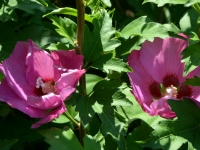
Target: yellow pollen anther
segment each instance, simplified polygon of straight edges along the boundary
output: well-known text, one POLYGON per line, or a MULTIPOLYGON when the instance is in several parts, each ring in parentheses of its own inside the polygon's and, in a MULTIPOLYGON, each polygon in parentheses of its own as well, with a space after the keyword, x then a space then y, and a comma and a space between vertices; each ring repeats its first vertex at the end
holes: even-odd
POLYGON ((177 88, 172 85, 171 86, 166 88, 165 92, 165 96, 166 95, 176 98, 178 93, 177 88))

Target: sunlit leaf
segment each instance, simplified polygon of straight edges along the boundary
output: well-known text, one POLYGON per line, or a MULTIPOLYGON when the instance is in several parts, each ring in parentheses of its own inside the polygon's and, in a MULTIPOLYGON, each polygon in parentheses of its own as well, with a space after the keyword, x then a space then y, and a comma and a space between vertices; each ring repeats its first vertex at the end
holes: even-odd
POLYGON ((118 121, 114 116, 114 111, 110 107, 106 107, 97 103, 94 104, 93 108, 97 114, 98 113, 99 116, 102 122, 102 131, 104 136, 107 136, 105 135, 110 134, 116 142, 117 142, 120 149, 124 150, 126 149, 124 135, 125 135, 124 124, 118 121))
POLYGON ((200 129, 199 125, 200 121, 200 113, 199 108, 192 100, 188 99, 184 99, 184 100, 177 101, 173 100, 169 100, 168 102, 174 112, 176 112, 177 118, 173 120, 169 120, 160 122, 155 128, 155 129, 152 133, 151 137, 146 141, 145 142, 145 146, 151 147, 154 148, 162 148, 165 150, 171 150, 178 149, 182 144, 187 142, 187 141, 192 144, 192 146, 196 149, 200 149, 200 143, 199 145, 200 138, 200 134, 199 136, 200 129))
POLYGON ((190 46, 189 46, 184 50, 182 51, 181 55, 183 55, 182 60, 184 63, 185 61, 185 75, 186 75, 191 71, 195 69, 196 67, 200 65, 200 47, 199 43, 195 43, 197 44, 194 44, 190 46))
POLYGON ((175 26, 172 24, 164 24, 164 25, 154 22, 153 22, 145 16, 143 16, 139 18, 134 20, 122 29, 121 34, 121 36, 127 39, 131 36, 140 36, 147 40, 152 41, 156 37, 165 38, 169 36, 169 31, 171 32, 178 33, 179 31, 179 29, 175 26))
MULTIPOLYGON (((66 8, 60 8, 56 9, 49 13, 43 16, 45 17, 49 15, 56 14, 64 15, 62 14, 76 16, 77 18, 77 9, 72 8, 68 7, 64 7, 66 8)), ((91 22, 92 22, 93 18, 91 17, 87 14, 85 14, 85 20, 91 22)))
POLYGON ((93 88, 97 82, 101 81, 102 79, 103 81, 103 78, 99 76, 92 74, 86 74, 86 80, 87 84, 86 85, 87 91, 86 91, 88 94, 92 92, 93 88))
POLYGON ((188 0, 186 4, 184 5, 188 7, 198 3, 200 3, 200 0, 188 0))
POLYGON ((198 22, 197 24, 198 17, 199 19, 199 14, 193 9, 189 9, 191 10, 187 11, 181 19, 179 24, 180 24, 181 31, 184 33, 189 35, 192 31, 198 31, 199 27, 198 22))
POLYGON ((88 38, 84 38, 84 53, 85 59, 88 63, 93 61, 98 58, 103 51, 109 51, 114 50, 118 45, 119 47, 120 43, 117 39, 110 37, 115 33, 115 29, 112 26, 112 20, 109 16, 109 14, 105 11, 103 11, 99 19, 96 18, 92 20, 94 27, 94 28, 92 32, 91 33, 89 29, 86 25, 85 28, 85 37, 87 37, 88 38))
POLYGON ((113 103, 110 105, 115 106, 132 106, 133 104, 130 100, 126 98, 126 95, 119 91, 117 92, 112 96, 113 100, 113 103))
POLYGON ((103 3, 109 7, 111 7, 111 3, 110 0, 101 0, 103 3))
POLYGON ((39 130, 38 132, 45 137, 45 142, 49 143, 51 145, 50 149, 53 150, 83 150, 83 149, 78 140, 71 129, 63 130, 57 128, 53 128, 51 129, 39 130))
POLYGON ((164 5, 165 4, 169 3, 170 4, 184 4, 189 0, 144 0, 144 2, 142 3, 152 2, 158 5, 159 7, 164 5))
POLYGON ((58 123, 66 123, 71 121, 64 115, 66 114, 63 114, 61 115, 57 118, 56 118, 51 122, 58 123))
POLYGON ((67 18, 56 17, 56 16, 51 15, 47 17, 52 20, 54 25, 58 27, 59 28, 55 30, 61 35, 65 37, 70 40, 71 40, 70 44, 73 45, 74 45, 74 44, 76 40, 76 24, 71 20, 67 18))

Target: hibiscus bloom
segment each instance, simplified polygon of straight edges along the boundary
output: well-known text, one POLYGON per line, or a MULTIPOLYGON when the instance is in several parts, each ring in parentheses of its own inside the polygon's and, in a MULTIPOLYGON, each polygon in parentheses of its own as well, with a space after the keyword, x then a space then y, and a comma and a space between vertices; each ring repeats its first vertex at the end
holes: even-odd
POLYGON ((43 50, 37 47, 33 41, 29 40, 28 43, 24 42, 18 42, 15 47, 13 52, 10 57, 3 61, 0 65, 0 70, 5 76, 0 85, 0 101, 6 102, 10 106, 19 110, 33 118, 41 118, 40 120, 32 125, 32 128, 36 128, 43 124, 49 122, 60 115, 66 111, 64 100, 68 99, 71 94, 76 90, 76 86, 80 77, 85 73, 85 70, 81 70, 83 59, 83 55, 76 55, 73 50, 69 51, 51 51, 50 54, 43 50))
POLYGON ((160 115, 161 117, 168 118, 173 118, 177 115, 170 109, 170 107, 167 102, 167 98, 168 99, 178 100, 184 97, 192 98, 195 102, 200 101, 200 87, 193 87, 186 85, 181 84, 188 78, 192 78, 192 77, 200 75, 200 69, 199 67, 193 71, 185 77, 183 77, 184 66, 185 64, 181 62, 181 57, 180 53, 188 46, 188 41, 176 38, 168 38, 164 40, 159 38, 155 38, 153 42, 145 41, 142 46, 140 51, 133 50, 130 55, 128 59, 128 63, 133 70, 133 72, 128 73, 129 78, 133 89, 131 92, 135 97, 137 101, 141 106, 143 110, 152 116, 160 115))

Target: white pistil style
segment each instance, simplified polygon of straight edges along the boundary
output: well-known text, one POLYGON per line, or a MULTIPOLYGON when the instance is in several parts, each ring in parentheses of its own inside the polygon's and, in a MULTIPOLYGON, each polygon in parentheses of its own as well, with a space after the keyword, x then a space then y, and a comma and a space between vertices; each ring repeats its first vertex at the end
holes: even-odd
POLYGON ((45 95, 46 94, 51 92, 56 93, 56 91, 52 81, 44 82, 43 81, 41 77, 38 77, 36 81, 36 87, 38 90, 41 86, 42 90, 42 91, 45 95))
POLYGON ((177 88, 172 85, 171 86, 166 88, 165 92, 165 96, 166 95, 176 98, 178 93, 177 88))

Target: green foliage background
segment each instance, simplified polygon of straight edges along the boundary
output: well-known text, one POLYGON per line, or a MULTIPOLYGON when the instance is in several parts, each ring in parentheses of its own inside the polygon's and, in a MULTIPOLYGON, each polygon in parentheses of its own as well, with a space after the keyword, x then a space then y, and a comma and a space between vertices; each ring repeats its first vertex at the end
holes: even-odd
MULTIPOLYGON (((131 88, 126 72, 134 71, 127 64, 127 57, 133 49, 139 50, 142 43, 146 40, 153 41, 155 37, 165 38, 171 36, 176 38, 178 33, 183 33, 190 36, 189 46, 182 52, 183 61, 186 65, 184 74, 186 75, 195 68, 200 65, 199 30, 200 25, 199 18, 200 11, 199 0, 111 0, 85 0, 86 7, 84 35, 84 67, 87 71, 86 78, 87 95, 83 96, 79 93, 79 86, 69 101, 66 101, 67 111, 76 121, 81 121, 86 131, 84 138, 84 148, 80 143, 79 132, 76 126, 63 114, 58 118, 47 124, 43 125, 37 129, 30 129, 30 127, 36 120, 14 109, 12 109, 5 103, 0 102, 0 150, 38 150, 42 149, 59 150, 113 150, 117 149, 122 150, 149 150, 154 149, 175 150, 177 149, 186 150, 200 149, 200 133, 199 129, 200 119, 200 112, 198 107, 190 100, 186 99, 179 101, 175 101, 169 100, 169 104, 178 116, 172 120, 164 119, 158 116, 152 117, 145 113, 138 104, 130 92, 131 88)), ((17 41, 26 41, 31 38, 39 47, 48 51, 61 49, 68 50, 75 48, 76 44, 77 15, 76 4, 75 0, 0 0, 0 61, 2 61, 10 55, 17 41)), ((189 79, 184 83, 192 86, 199 86, 199 76, 192 79, 189 79)), ((0 80, 4 75, 0 74, 0 80)))

